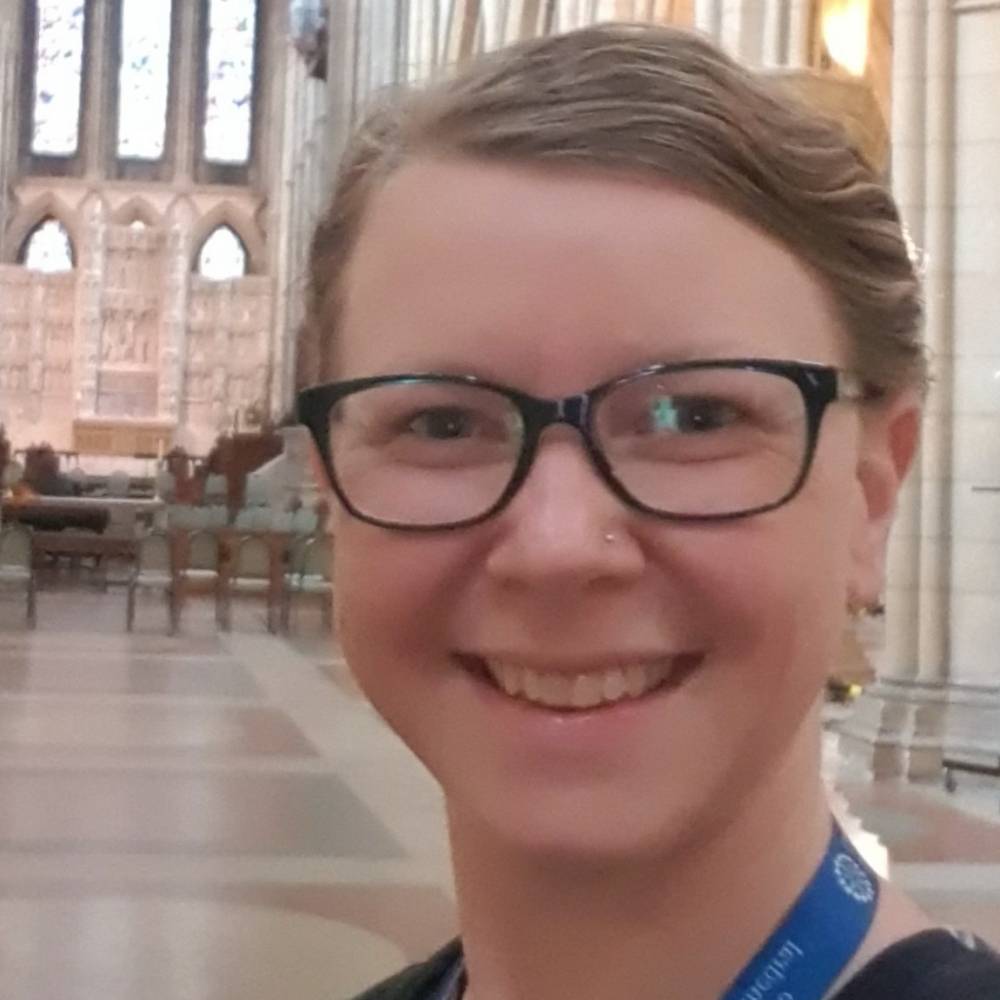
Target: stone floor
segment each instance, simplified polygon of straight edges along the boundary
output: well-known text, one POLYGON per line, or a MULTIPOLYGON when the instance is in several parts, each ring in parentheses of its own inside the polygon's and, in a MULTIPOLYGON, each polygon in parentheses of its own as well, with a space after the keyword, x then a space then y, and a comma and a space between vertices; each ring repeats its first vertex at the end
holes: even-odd
MULTIPOLYGON (((40 593, 38 631, 26 632, 11 594, 0 596, 0 997, 70 1000, 264 1000, 350 997, 365 984, 439 944, 455 930, 439 799, 433 785, 360 698, 312 608, 301 609, 292 641, 267 635, 259 606, 238 607, 232 634, 218 635, 208 606, 189 607, 180 638, 164 636, 165 609, 153 599, 140 604, 135 633, 124 632, 124 593, 62 583, 40 593)), ((846 787, 853 805, 893 850, 893 872, 940 919, 969 926, 1000 945, 1000 824, 959 811, 945 794, 899 786, 846 787)))

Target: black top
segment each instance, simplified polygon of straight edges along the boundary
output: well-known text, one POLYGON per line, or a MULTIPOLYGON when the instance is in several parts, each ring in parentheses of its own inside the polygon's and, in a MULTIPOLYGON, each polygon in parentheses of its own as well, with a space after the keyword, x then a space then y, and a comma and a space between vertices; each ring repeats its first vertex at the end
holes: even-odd
MULTIPOLYGON (((977 939, 945 930, 930 930, 901 940, 878 955, 863 968, 832 1000, 1000 1000, 1000 956, 977 939)), ((425 962, 413 965, 365 992, 354 1000, 440 1000, 441 989, 461 959, 461 943, 456 939, 425 962)))

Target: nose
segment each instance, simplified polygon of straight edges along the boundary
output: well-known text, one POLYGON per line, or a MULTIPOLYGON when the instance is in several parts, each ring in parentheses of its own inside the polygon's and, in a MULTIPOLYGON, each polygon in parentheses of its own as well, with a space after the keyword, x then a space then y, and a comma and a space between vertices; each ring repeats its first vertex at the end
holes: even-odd
POLYGON ((487 570, 499 581, 537 585, 548 583, 560 586, 624 582, 642 575, 644 563, 643 551, 630 526, 636 516, 609 489, 592 465, 577 434, 567 426, 548 430, 538 448, 530 473, 506 510, 501 513, 496 541, 487 562, 487 570))

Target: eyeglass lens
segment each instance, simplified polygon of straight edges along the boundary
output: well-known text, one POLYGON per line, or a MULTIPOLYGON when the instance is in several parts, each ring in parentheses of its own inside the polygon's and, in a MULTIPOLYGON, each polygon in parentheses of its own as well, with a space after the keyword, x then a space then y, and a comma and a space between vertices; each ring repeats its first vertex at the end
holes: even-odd
MULTIPOLYGON (((638 376, 616 385, 598 398, 592 411, 590 435, 622 488, 637 502, 664 514, 682 516, 723 516, 777 503, 795 487, 805 460, 808 443, 808 416, 801 391, 789 378, 763 371, 732 368, 704 368, 638 376)), ((330 456, 340 488, 356 511, 377 520, 416 526, 448 525, 481 516, 496 504, 512 480, 524 445, 525 425, 517 404, 502 393, 486 387, 447 382, 409 380, 379 384, 348 395, 335 406, 330 415, 330 456)))

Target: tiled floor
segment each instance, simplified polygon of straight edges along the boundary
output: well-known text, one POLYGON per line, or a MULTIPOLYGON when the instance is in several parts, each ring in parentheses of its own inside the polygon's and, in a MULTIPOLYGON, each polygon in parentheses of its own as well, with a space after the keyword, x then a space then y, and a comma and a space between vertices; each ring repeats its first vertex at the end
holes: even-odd
MULTIPOLYGON (((152 600, 140 606, 136 633, 124 633, 124 596, 120 590, 43 590, 37 632, 25 632, 13 601, 0 597, 0 1000, 197 1000, 350 997, 364 985, 442 942, 455 929, 439 798, 431 782, 360 698, 313 612, 304 609, 295 638, 289 641, 266 634, 259 607, 239 608, 232 635, 219 636, 207 606, 189 608, 180 638, 163 636, 164 610, 152 600)), ((845 789, 855 808, 892 848, 894 873, 941 919, 970 926, 1000 944, 1000 825, 958 813, 944 795, 894 786, 853 786, 845 789)))

